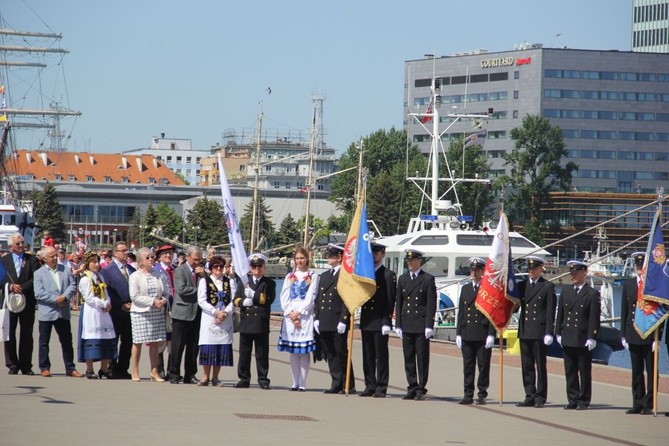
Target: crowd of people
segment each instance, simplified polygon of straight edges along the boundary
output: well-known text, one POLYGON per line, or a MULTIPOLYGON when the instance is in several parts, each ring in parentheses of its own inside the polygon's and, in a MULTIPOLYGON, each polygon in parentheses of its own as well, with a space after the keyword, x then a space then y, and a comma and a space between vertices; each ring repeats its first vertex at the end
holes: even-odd
MULTIPOLYGON (((239 277, 230 260, 208 249, 206 259, 201 249, 192 245, 176 260, 174 247, 141 248, 131 254, 125 241, 117 241, 112 250, 75 252, 69 257, 47 239, 37 255, 27 253, 22 235, 18 233, 9 236, 9 253, 0 258, 7 275, 1 285, 7 292, 24 296, 22 304, 10 312, 10 338, 5 343, 5 362, 10 374, 34 375, 32 360, 34 316, 38 316, 39 374, 50 378, 49 343, 53 327, 60 342, 67 377, 142 380, 139 364, 143 344, 148 344, 151 381, 219 387, 221 367, 233 367, 233 339, 238 336, 237 389, 251 386, 251 356, 254 351, 258 387, 269 390, 269 340, 271 307, 277 295, 274 281, 265 275, 267 257, 257 252, 248 257, 249 274, 239 277), (86 366, 83 374, 76 369, 70 319, 72 310, 80 311, 76 360, 86 366), (198 365, 202 367, 202 377, 197 379, 198 365)), ((557 341, 563 349, 567 403, 564 410, 587 410, 592 400, 592 351, 596 347, 600 321, 599 292, 586 283, 587 263, 569 261, 572 286, 564 286, 559 302, 553 284, 543 277, 544 259, 532 256, 527 258, 528 278, 519 284, 520 294, 518 337, 520 341, 522 380, 525 396, 516 406, 542 408, 548 399, 547 347, 557 341)), ((371 247, 375 264, 376 292, 360 309, 364 386, 359 397, 385 398, 389 381, 389 335, 393 330, 401 338, 407 389, 403 399, 420 401, 426 399, 437 294, 434 276, 421 269, 423 253, 415 249, 406 251, 407 271, 398 277, 384 266, 385 246, 372 242, 371 247)), ((318 273, 309 267, 309 252, 300 246, 294 251, 293 267, 286 276, 279 297, 283 316, 276 349, 288 353, 292 382, 289 391, 305 391, 312 357, 326 360, 332 382, 324 394, 345 393, 347 370, 350 366, 348 394, 356 394, 353 365, 348 362, 348 336, 352 317, 338 292, 337 284, 342 264, 343 247, 330 244, 326 253, 329 271, 318 273)), ((491 355, 496 330, 475 304, 485 268, 485 259, 470 258, 470 282, 461 287, 455 339, 463 359, 463 396, 459 404, 487 404, 491 355)), ((627 414, 651 414, 653 383, 647 376, 652 376, 655 344, 651 338, 642 339, 634 328, 634 310, 637 300, 638 278, 631 278, 624 284, 621 310, 621 342, 631 355, 633 403, 627 414)), ((640 275, 645 253, 634 253, 634 258, 640 275)))

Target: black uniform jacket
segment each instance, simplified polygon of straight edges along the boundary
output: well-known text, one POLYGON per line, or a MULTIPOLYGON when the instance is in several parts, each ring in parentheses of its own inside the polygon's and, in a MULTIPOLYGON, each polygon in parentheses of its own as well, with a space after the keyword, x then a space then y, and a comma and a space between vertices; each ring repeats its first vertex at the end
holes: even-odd
POLYGON ((417 277, 412 280, 409 272, 405 273, 399 277, 396 292, 396 327, 400 327, 404 333, 424 333, 426 328, 433 328, 436 309, 437 298, 435 280, 434 276, 422 270, 421 270, 417 277))
POLYGON ((240 317, 239 334, 252 334, 269 333, 270 329, 269 327, 271 308, 276 296, 276 288, 274 280, 264 276, 260 278, 258 284, 255 284, 252 274, 248 274, 248 281, 250 288, 254 290, 253 305, 247 308, 242 304, 245 297, 244 287, 241 281, 237 281, 237 287, 234 305, 240 308, 240 317))
POLYGON ((521 311, 518 326, 518 337, 521 339, 542 339, 546 334, 553 335, 556 307, 557 301, 554 284, 541 276, 533 286, 531 286, 529 280, 520 283, 519 287, 521 302, 521 311))
POLYGON ((476 294, 472 283, 468 283, 462 287, 459 300, 456 331, 456 335, 461 336, 463 341, 485 341, 488 336, 494 336, 496 330, 485 315, 476 308, 475 304, 476 298, 476 294))
POLYGON ((376 285, 376 293, 362 306, 360 320, 360 329, 367 331, 380 331, 383 325, 392 326, 391 319, 395 304, 396 280, 396 274, 382 265, 375 271, 376 285))
POLYGON ((350 314, 339 294, 337 290, 337 284, 341 268, 340 267, 334 275, 330 270, 319 275, 319 287, 315 303, 314 320, 319 320, 319 331, 336 331, 338 323, 341 322, 348 326, 350 323, 349 318, 350 314))
POLYGON ((587 339, 597 339, 599 334, 601 309, 600 304, 600 296, 599 292, 587 284, 584 284, 577 295, 572 285, 564 285, 558 304, 558 308, 556 324, 556 335, 561 336, 561 340, 562 346, 571 347, 584 347, 587 339))

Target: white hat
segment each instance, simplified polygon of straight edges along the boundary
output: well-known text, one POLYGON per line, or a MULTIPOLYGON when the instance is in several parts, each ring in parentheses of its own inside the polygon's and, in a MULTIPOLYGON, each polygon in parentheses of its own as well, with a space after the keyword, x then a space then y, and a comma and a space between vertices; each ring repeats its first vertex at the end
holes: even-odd
POLYGON ((20 293, 10 293, 7 297, 6 305, 9 310, 14 313, 19 313, 25 308, 26 304, 26 300, 24 295, 20 293))
POLYGON ((253 253, 247 257, 250 264, 257 264, 261 262, 263 263, 267 263, 268 259, 264 254, 260 253, 253 253))

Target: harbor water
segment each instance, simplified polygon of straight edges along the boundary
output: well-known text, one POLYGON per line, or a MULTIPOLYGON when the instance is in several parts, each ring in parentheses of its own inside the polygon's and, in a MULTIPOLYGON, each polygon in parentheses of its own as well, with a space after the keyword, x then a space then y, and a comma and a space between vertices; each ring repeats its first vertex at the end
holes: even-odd
MULTIPOLYGON (((609 361, 610 366, 630 369, 631 365, 629 352, 626 349, 621 351, 613 352, 609 361)), ((669 374, 669 358, 666 344, 663 337, 660 341, 659 364, 659 372, 662 374, 669 374)), ((618 285, 613 285, 614 297, 614 313, 615 317, 620 317, 620 312, 622 293, 622 286, 618 285)), ((275 279, 276 285, 277 297, 272 306, 272 311, 280 312, 281 308, 279 295, 285 279, 275 279)), ((615 323, 616 328, 620 328, 620 322, 615 323)))

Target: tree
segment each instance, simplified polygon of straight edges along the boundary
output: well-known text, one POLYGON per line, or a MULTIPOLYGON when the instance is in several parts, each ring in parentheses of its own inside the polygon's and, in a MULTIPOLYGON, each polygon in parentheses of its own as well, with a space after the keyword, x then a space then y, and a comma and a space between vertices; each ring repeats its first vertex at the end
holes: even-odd
POLYGON ((142 220, 143 220, 142 224, 140 228, 141 232, 140 231, 141 236, 140 240, 143 240, 145 246, 149 246, 158 241, 151 234, 157 223, 157 212, 150 201, 143 216, 142 220))
POLYGON ((229 242, 228 238, 225 214, 222 208, 217 201, 204 198, 197 201, 191 210, 187 213, 188 228, 187 230, 189 243, 195 243, 201 246, 226 244, 229 242))
MULTIPOLYGON (((260 243, 264 239, 264 245, 272 245, 274 241, 274 226, 271 220, 271 214, 272 210, 266 205, 264 196, 259 195, 256 218, 257 231, 256 238, 256 243, 260 243)), ((251 201, 246 207, 244 213, 239 222, 240 230, 244 240, 249 241, 251 237, 251 228, 253 220, 253 202, 251 201)), ((251 247, 250 251, 256 247, 251 247)))
MULTIPOLYGON (((446 155, 449 162, 449 166, 455 173, 455 177, 467 179, 488 178, 490 166, 480 145, 476 144, 466 148, 464 152, 464 171, 463 167, 463 141, 457 141, 450 145, 446 155)), ((451 192, 450 198, 455 204, 456 200, 462 205, 463 215, 472 215, 474 223, 481 224, 485 217, 490 217, 490 208, 494 200, 494 195, 491 187, 483 183, 475 182, 463 182, 456 185, 457 199, 455 194, 451 192)))
MULTIPOLYGON (((309 236, 307 242, 312 247, 320 238, 330 236, 330 231, 322 219, 316 218, 311 214, 309 214, 309 236)), ((305 216, 303 216, 297 221, 297 226, 299 230, 298 244, 304 244, 304 240, 305 216)))
POLYGON ((275 241, 277 245, 284 246, 297 243, 300 239, 300 235, 297 223, 293 218, 290 212, 282 221, 276 235, 275 241))
POLYGON ((62 208, 55 189, 47 180, 42 191, 35 191, 31 194, 31 198, 34 204, 36 225, 38 229, 37 233, 40 237, 44 231, 48 230, 57 243, 66 243, 66 227, 63 218, 62 208))
POLYGON ((129 222, 129 226, 127 232, 127 243, 135 242, 136 241, 140 243, 140 245, 143 240, 140 227, 142 223, 142 214, 140 206, 136 206, 134 210, 133 214, 129 222))
POLYGON ((162 227, 162 235, 171 239, 177 238, 178 239, 182 232, 183 224, 182 218, 177 214, 175 210, 166 203, 162 202, 158 206, 156 210, 156 225, 162 227))
POLYGON ((511 174, 498 178, 497 185, 507 185, 512 188, 507 200, 510 219, 523 222, 525 236, 539 244, 543 241, 541 228, 544 223, 545 209, 549 208, 551 200, 549 192, 559 190, 569 190, 573 173, 579 168, 571 161, 562 166, 561 159, 567 155, 561 129, 550 125, 548 119, 535 115, 526 115, 523 119, 520 127, 513 128, 509 134, 514 142, 514 150, 504 155, 505 165, 511 165, 511 174))
POLYGON ((367 194, 367 217, 374 221, 380 232, 384 235, 394 234, 398 225, 398 221, 400 218, 400 207, 401 191, 397 183, 393 181, 390 175, 385 172, 381 172, 375 178, 367 194))

